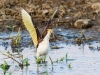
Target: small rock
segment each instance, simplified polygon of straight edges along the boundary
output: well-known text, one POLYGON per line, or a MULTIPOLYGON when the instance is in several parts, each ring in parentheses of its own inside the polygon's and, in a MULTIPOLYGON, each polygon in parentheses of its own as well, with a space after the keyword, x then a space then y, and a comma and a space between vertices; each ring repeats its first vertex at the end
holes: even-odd
POLYGON ((92 26, 93 24, 91 20, 89 19, 81 19, 77 20, 74 24, 74 26, 77 28, 88 28, 92 26))
POLYGON ((59 49, 59 47, 57 46, 52 46, 51 49, 59 49))
POLYGON ((99 13, 100 11, 100 3, 95 3, 91 5, 91 8, 95 11, 93 12, 99 13))

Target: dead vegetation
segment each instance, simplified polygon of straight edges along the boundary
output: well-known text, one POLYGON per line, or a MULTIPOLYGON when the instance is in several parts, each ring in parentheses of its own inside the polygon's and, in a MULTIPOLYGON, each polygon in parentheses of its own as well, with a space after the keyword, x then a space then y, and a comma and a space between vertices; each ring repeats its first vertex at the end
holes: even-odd
POLYGON ((9 30, 5 27, 7 26, 11 26, 12 24, 16 26, 15 29, 16 30, 18 30, 19 26, 23 31, 24 28, 25 30, 25 28, 21 20, 22 20, 21 17, 20 11, 21 7, 23 8, 29 13, 36 23, 38 25, 45 24, 46 22, 50 17, 53 13, 56 8, 58 7, 59 11, 57 13, 54 18, 53 25, 62 25, 66 27, 64 28, 73 27, 74 27, 74 22, 79 19, 89 19, 93 20, 98 24, 100 24, 99 21, 100 17, 99 15, 99 11, 100 9, 99 9, 95 7, 100 7, 99 4, 100 6, 99 0, 1 0, 0 3, 0 32, 3 31, 7 31, 9 30), (96 2, 97 4, 97 5, 95 4, 96 2))

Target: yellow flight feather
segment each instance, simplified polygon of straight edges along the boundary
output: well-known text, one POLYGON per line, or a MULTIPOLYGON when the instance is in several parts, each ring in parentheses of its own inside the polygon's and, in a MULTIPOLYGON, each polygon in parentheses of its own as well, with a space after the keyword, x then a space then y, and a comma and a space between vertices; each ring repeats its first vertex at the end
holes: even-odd
POLYGON ((37 36, 36 29, 35 29, 30 16, 23 8, 21 12, 22 14, 22 19, 24 23, 25 26, 29 32, 31 36, 35 47, 36 47, 38 43, 37 38, 37 36))

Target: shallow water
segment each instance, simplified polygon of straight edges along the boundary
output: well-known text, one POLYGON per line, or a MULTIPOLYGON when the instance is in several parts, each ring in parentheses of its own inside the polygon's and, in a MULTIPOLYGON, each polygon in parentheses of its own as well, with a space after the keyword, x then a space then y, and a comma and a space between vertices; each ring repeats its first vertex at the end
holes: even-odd
MULTIPOLYGON (((6 60, 9 65, 11 65, 10 69, 7 71, 7 75, 8 75, 9 72, 12 72, 12 75, 46 75, 46 72, 48 72, 48 75, 68 75, 66 74, 71 75, 100 75, 100 53, 98 49, 97 50, 97 46, 99 48, 100 47, 100 43, 97 41, 93 41, 89 43, 91 44, 87 43, 84 43, 79 46, 76 44, 69 43, 65 42, 60 42, 60 41, 53 45, 55 46, 55 45, 61 48, 57 49, 52 49, 50 50, 48 55, 49 55, 54 63, 53 64, 53 70, 52 67, 51 62, 48 56, 47 57, 46 61, 47 61, 46 65, 44 64, 39 64, 37 69, 37 65, 35 59, 35 50, 33 46, 31 47, 23 47, 23 48, 22 52, 19 53, 23 55, 23 58, 28 58, 29 60, 30 66, 22 68, 24 69, 22 71, 21 69, 16 62, 9 58, 5 56, 0 53, 0 64, 4 63, 4 60, 6 60), (59 63, 55 62, 55 61, 59 60, 64 57, 64 60, 62 61, 57 62, 59 63), (67 61, 65 60, 66 56, 66 52, 68 57, 67 61), (71 64, 71 68, 68 68, 68 65, 71 64)), ((5 40, 0 39, 1 43, 0 41, 0 51, 4 52, 4 53, 8 51, 9 51, 13 54, 14 54, 16 60, 21 61, 21 58, 16 57, 18 56, 16 52, 14 53, 13 53, 10 45, 11 41, 11 39, 5 40), (5 46, 1 44, 4 42, 8 42, 7 48, 5 51, 5 46)), ((0 75, 3 75, 3 72, 1 68, 0 69, 0 75)), ((63 37, 65 38, 66 34, 67 33, 65 33, 63 37)), ((1 36, 0 34, 0 38, 2 36, 3 38, 3 33, 1 36)), ((5 35, 7 36, 4 36, 5 38, 9 35, 5 35)), ((66 35, 68 35, 72 34, 70 33, 68 34, 66 35)), ((26 36, 23 33, 24 37, 26 36)), ((71 36, 72 38, 72 35, 71 36)), ((51 46, 52 48, 52 45, 51 46)))

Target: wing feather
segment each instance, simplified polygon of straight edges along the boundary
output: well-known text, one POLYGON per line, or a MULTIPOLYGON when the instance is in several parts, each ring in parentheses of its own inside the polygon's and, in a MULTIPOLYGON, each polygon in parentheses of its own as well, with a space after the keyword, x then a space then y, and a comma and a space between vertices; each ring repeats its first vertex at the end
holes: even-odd
POLYGON ((47 23, 46 28, 45 26, 44 30, 42 34, 42 38, 44 38, 45 37, 47 33, 47 29, 52 29, 52 27, 50 27, 51 23, 51 18, 47 23))
POLYGON ((57 7, 50 19, 47 23, 46 28, 45 26, 44 30, 42 34, 42 38, 44 38, 45 37, 47 33, 47 29, 52 29, 52 26, 50 27, 52 19, 53 19, 55 15, 58 10, 58 7, 57 7))
POLYGON ((38 43, 36 30, 32 22, 30 15, 23 9, 21 10, 22 18, 23 22, 25 26, 29 32, 31 36, 35 47, 36 47, 38 43))

